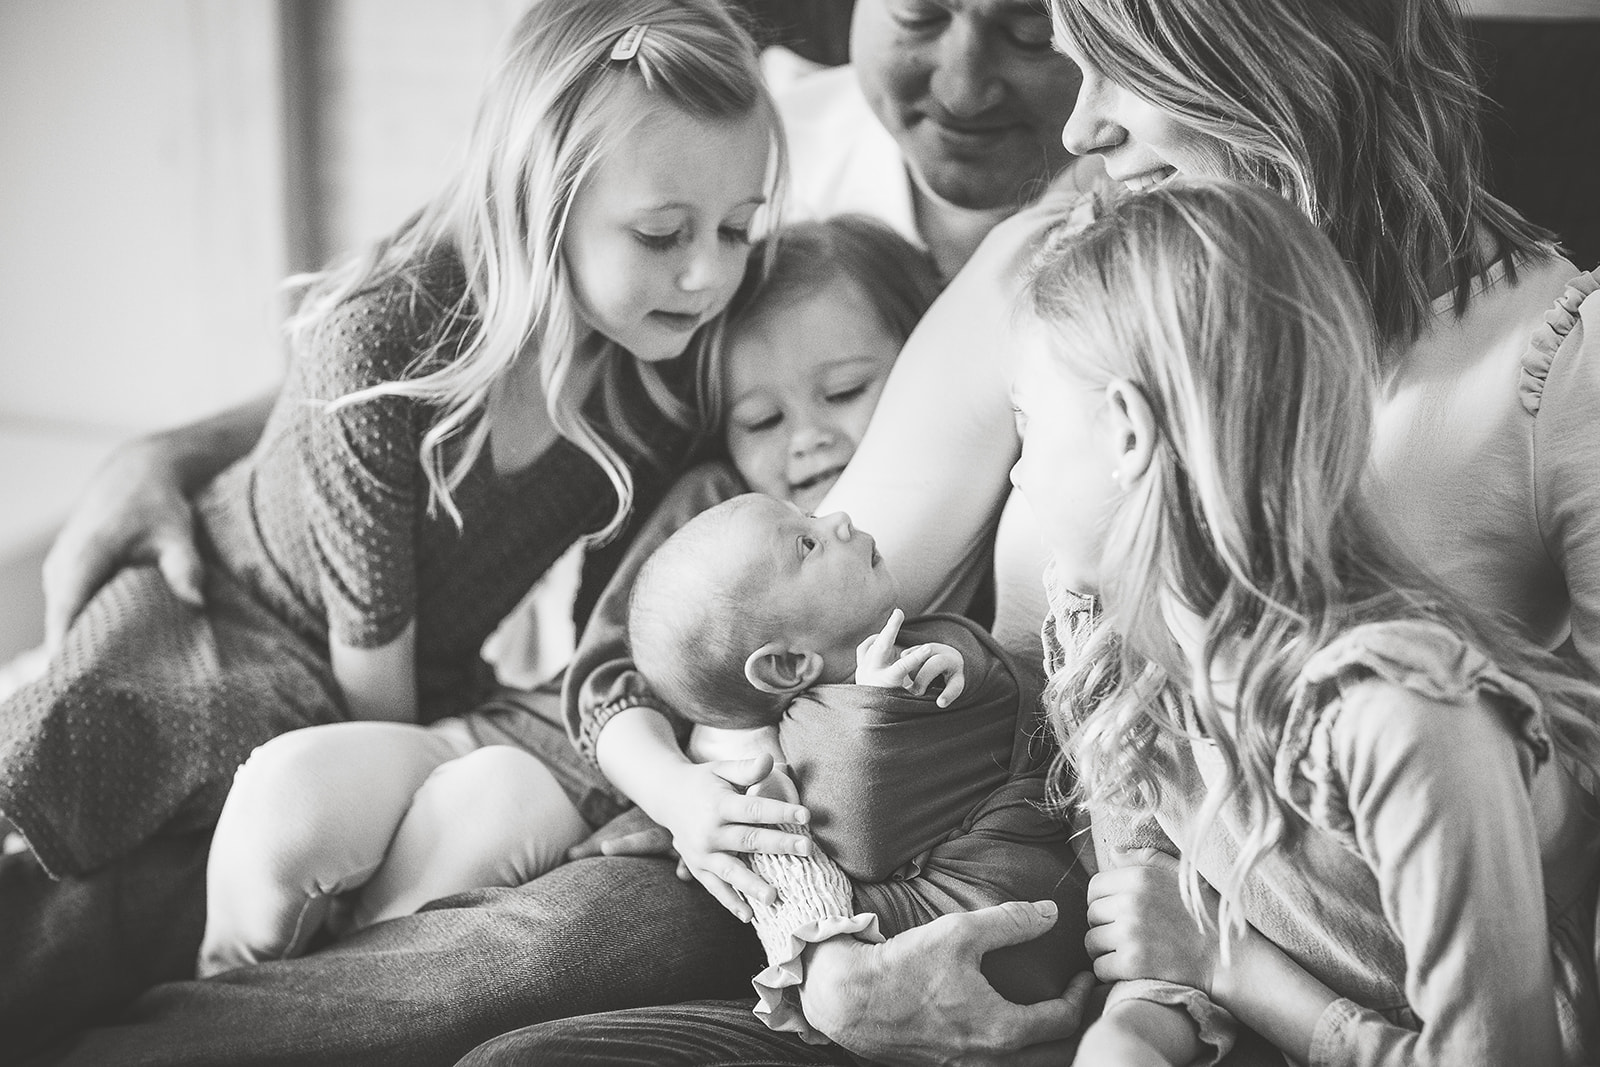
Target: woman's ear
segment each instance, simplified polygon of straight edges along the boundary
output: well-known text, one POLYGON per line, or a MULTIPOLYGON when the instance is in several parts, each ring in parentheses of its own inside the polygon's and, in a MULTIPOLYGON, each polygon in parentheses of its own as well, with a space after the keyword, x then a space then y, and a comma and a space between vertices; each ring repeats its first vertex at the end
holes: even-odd
POLYGON ((1135 483, 1149 467, 1153 459, 1157 436, 1157 427, 1153 410, 1143 390, 1128 379, 1118 378, 1106 385, 1106 396, 1109 410, 1108 431, 1112 439, 1110 444, 1113 461, 1113 477, 1119 486, 1128 487, 1135 483))
POLYGON ((823 671, 823 657, 815 652, 794 650, 777 641, 770 641, 751 653, 745 664, 745 676, 752 686, 765 693, 783 696, 793 696, 814 684, 823 671))

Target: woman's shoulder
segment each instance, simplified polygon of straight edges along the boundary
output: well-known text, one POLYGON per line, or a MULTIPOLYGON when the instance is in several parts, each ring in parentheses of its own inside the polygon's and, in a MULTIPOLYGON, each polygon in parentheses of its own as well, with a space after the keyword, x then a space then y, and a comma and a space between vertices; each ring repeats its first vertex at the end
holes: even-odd
MULTIPOLYGON (((1534 329, 1522 358, 1519 397, 1525 410, 1534 415, 1540 411, 1553 366, 1563 351, 1586 344, 1600 346, 1600 330, 1590 331, 1591 336, 1585 338, 1582 322, 1586 306, 1591 317, 1600 316, 1600 270, 1579 272, 1563 259, 1554 264, 1563 279, 1556 294, 1550 300, 1542 321, 1534 329)), ((1550 291, 1557 288, 1547 281, 1545 288, 1550 291)))
POLYGON ((1499 667, 1477 646, 1441 623, 1419 618, 1363 623, 1341 634, 1308 659, 1296 683, 1274 766, 1278 792, 1317 824, 1338 826, 1343 805, 1344 769, 1377 753, 1387 759, 1407 759, 1421 749, 1444 750, 1440 742, 1482 728, 1499 731, 1507 725, 1526 748, 1531 764, 1542 763, 1553 751, 1542 703, 1532 688, 1499 667))

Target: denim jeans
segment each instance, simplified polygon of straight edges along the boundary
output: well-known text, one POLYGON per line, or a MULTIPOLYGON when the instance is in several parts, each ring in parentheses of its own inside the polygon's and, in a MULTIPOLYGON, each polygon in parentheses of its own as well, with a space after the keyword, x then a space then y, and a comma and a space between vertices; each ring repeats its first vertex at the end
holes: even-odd
MULTIPOLYGON (((729 1001, 707 1001, 625 1010, 536 1024, 486 1042, 460 1061, 457 1067, 740 1067, 858 1067, 868 1063, 836 1045, 808 1046, 793 1034, 772 1032, 752 1014, 753 999, 729 1001)), ((1241 1026, 1236 1046, 1218 1067, 1288 1067, 1289 1060, 1263 1039, 1241 1026)))
POLYGON ((195 834, 157 837, 89 874, 53 880, 30 852, 0 856, 0 1057, 21 1057, 104 1018, 153 984, 192 975, 205 917, 204 894, 208 831, 195 834))
POLYGON ((839 1065, 849 1067, 861 1062, 837 1045, 808 1046, 793 1034, 770 1031, 752 1012, 754 999, 727 1001, 703 1001, 564 1019, 530 1026, 484 1043, 462 1060, 457 1067, 564 1067, 580 1065, 605 1065, 609 1067, 762 1067, 782 1065, 839 1065))
POLYGON ((0 951, 5 951, 4 1040, 8 1052, 36 1045, 46 1034, 94 1020, 99 1024, 55 1043, 33 1062, 64 1065, 315 1064, 385 1067, 447 1065, 491 1037, 528 1024, 572 1015, 701 998, 743 996, 762 956, 757 938, 699 887, 678 881, 669 860, 603 857, 572 863, 517 889, 476 890, 436 902, 417 914, 381 923, 300 959, 249 966, 203 981, 168 981, 117 1007, 151 982, 192 972, 202 920, 204 838, 183 865, 150 853, 170 847, 164 839, 143 847, 120 878, 98 872, 89 893, 77 882, 31 884, 30 910, 14 911, 11 873, 0 883, 0 951))

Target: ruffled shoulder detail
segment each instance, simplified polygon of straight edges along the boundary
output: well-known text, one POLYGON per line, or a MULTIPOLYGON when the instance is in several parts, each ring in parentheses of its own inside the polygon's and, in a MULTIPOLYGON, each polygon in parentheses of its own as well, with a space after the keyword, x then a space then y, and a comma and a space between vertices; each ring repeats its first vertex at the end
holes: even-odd
POLYGON ((1529 746, 1538 765, 1551 758, 1553 747, 1542 702, 1531 687, 1504 672, 1458 634, 1440 624, 1423 620, 1399 620, 1362 625, 1349 631, 1314 655, 1301 673, 1276 758, 1275 787, 1280 796, 1315 825, 1340 833, 1352 830, 1343 785, 1334 769, 1332 732, 1345 688, 1375 677, 1440 702, 1465 704, 1478 693, 1490 693, 1529 746))
POLYGON ((1522 357, 1519 387, 1519 398, 1525 410, 1536 415, 1540 409, 1544 387, 1552 363, 1564 340, 1576 325, 1583 302, 1600 289, 1600 272, 1588 271, 1571 280, 1545 316, 1522 357))

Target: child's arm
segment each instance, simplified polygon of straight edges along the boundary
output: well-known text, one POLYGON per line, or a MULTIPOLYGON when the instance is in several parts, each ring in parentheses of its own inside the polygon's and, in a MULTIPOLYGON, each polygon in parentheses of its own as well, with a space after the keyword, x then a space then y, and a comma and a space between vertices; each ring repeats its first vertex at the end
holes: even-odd
POLYGON ((612 783, 669 832, 680 855, 697 879, 733 913, 748 919, 748 908, 732 887, 758 897, 772 892, 734 853, 738 851, 764 851, 797 854, 807 839, 769 828, 778 823, 804 822, 804 808, 743 795, 743 789, 766 775, 766 767, 739 761, 698 765, 685 757, 682 746, 692 725, 658 698, 634 667, 626 642, 628 599, 638 571, 652 551, 695 514, 746 490, 726 464, 705 464, 684 475, 645 522, 601 596, 582 635, 563 688, 563 703, 569 734, 579 752, 591 758, 612 783))
POLYGON ((942 676, 946 680, 936 702, 940 708, 947 708, 959 697, 965 686, 964 664, 961 654, 949 644, 932 642, 915 645, 901 651, 896 649, 897 638, 905 617, 901 609, 895 608, 882 631, 863 640, 857 648, 856 684, 893 689, 905 689, 918 696, 924 694, 932 683, 942 676))
POLYGON ((1202 1051, 1189 1016, 1179 1008, 1140 999, 1127 999, 1112 1005, 1084 1032, 1074 1063, 1094 1067, 1182 1067, 1193 1062, 1202 1051))
POLYGON ((1221 1006, 1302 1063, 1559 1063, 1560 1051, 1541 864, 1521 742, 1502 713, 1479 694, 1457 702, 1436 701, 1399 686, 1375 681, 1347 694, 1329 732, 1331 769, 1344 791, 1356 843, 1377 879, 1385 911, 1405 948, 1407 1002, 1424 1026, 1410 1030, 1335 994, 1260 934, 1252 930, 1222 967, 1213 934, 1186 960, 1175 949, 1176 878, 1148 877, 1122 900, 1091 905, 1091 919, 1119 915, 1106 925, 1127 928, 1119 944, 1143 945, 1143 951, 1113 951, 1117 974, 1203 982, 1221 1006))
POLYGON ((354 647, 330 637, 330 651, 333 673, 343 692, 353 719, 416 722, 418 717, 415 647, 416 626, 412 620, 392 642, 375 648, 354 647))

